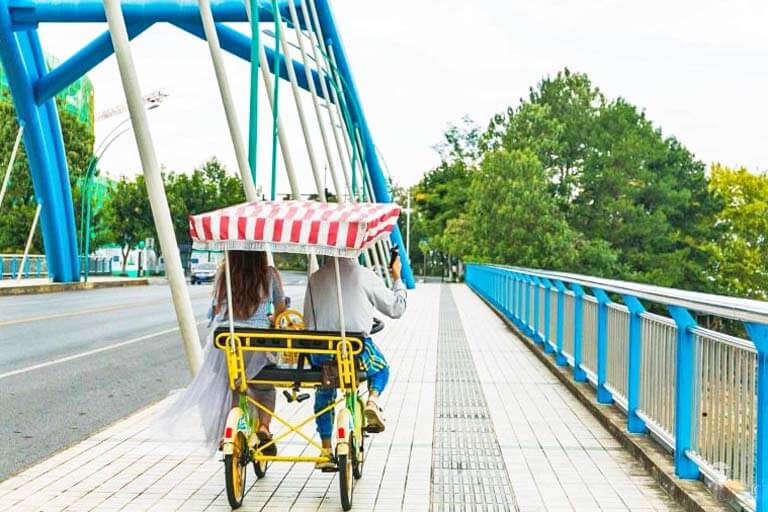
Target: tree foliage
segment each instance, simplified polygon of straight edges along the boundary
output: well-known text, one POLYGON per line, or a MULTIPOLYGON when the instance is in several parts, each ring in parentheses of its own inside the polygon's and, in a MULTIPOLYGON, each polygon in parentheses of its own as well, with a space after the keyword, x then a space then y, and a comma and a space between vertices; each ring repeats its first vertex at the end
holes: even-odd
POLYGON ((189 216, 244 202, 245 198, 242 185, 238 177, 228 174, 226 168, 216 158, 212 158, 189 174, 173 172, 166 174, 164 178, 167 197, 171 211, 174 229, 179 245, 191 245, 188 222, 189 216))
POLYGON ((146 186, 142 175, 138 175, 135 179, 122 178, 116 185, 104 207, 104 217, 110 229, 108 237, 110 241, 120 246, 122 254, 122 269, 125 273, 127 259, 132 249, 146 238, 152 235, 154 231, 152 214, 147 197, 146 186))
MULTIPOLYGON (((244 193, 239 178, 228 174, 224 166, 216 158, 212 158, 189 174, 171 172, 164 174, 165 189, 177 242, 182 251, 190 252, 192 243, 189 233, 189 216, 240 203, 245 201, 244 193)), ((137 175, 134 179, 122 178, 107 200, 105 207, 105 216, 110 227, 109 241, 121 246, 123 254, 123 269, 131 249, 144 239, 150 237, 157 238, 154 221, 149 203, 143 175, 137 175)), ((156 243, 155 250, 160 252, 160 246, 156 243)))
MULTIPOLYGON (((665 134, 639 109, 623 98, 609 99, 584 75, 566 70, 540 81, 519 104, 495 116, 484 133, 466 129, 470 122, 449 129, 440 153, 442 161, 413 188, 417 218, 425 218, 420 226, 433 249, 456 254, 465 259, 522 265, 585 273, 703 291, 721 291, 725 285, 720 275, 723 260, 736 258, 737 245, 750 238, 750 249, 759 245, 752 232, 739 234, 728 250, 735 253, 731 256, 714 250, 726 250, 722 240, 733 240, 733 218, 724 216, 723 202, 730 200, 714 178, 709 184, 704 165, 678 140, 665 134)), ((747 285, 740 293, 752 293, 753 285, 747 285)), ((759 263, 752 257, 750 269, 759 263)))
POLYGON ((712 256, 713 272, 718 288, 728 294, 768 300, 768 174, 752 174, 745 168, 733 169, 714 163, 711 167, 709 186, 711 191, 722 201, 723 207, 717 214, 718 238, 705 244, 704 250, 712 256))
POLYGON ((471 199, 457 218, 449 220, 443 238, 447 248, 452 254, 473 255, 471 259, 537 268, 580 268, 583 272, 615 267, 615 259, 604 243, 588 240, 568 224, 565 214, 558 208, 556 198, 550 191, 548 175, 535 154, 529 150, 511 150, 497 149, 487 153, 473 175, 470 191, 471 199), (493 198, 488 201, 479 201, 474 198, 493 198))
MULTIPOLYGON (((37 205, 25 149, 21 143, 12 171, 11 178, 3 203, 0 218, 0 252, 9 253, 22 253, 33 220, 37 205)), ((86 168, 93 148, 94 138, 92 131, 75 116, 60 107, 59 113, 63 136, 76 219, 76 226, 79 226, 79 217, 80 191, 78 182, 86 168)), ((0 94, 0 169, 4 177, 18 130, 18 125, 13 105, 9 96, 0 94)), ((30 250, 34 253, 44 253, 44 248, 39 227, 30 250)))
MULTIPOLYGON (((469 202, 472 179, 472 170, 478 157, 479 128, 465 117, 459 125, 451 125, 445 132, 443 142, 435 146, 442 158, 440 165, 426 173, 421 180, 412 190, 412 205, 415 211, 411 228, 419 234, 418 240, 426 240, 424 246, 425 250, 449 251, 444 236, 449 221, 469 202)), ((405 204, 404 199, 400 198, 400 204, 405 204)))

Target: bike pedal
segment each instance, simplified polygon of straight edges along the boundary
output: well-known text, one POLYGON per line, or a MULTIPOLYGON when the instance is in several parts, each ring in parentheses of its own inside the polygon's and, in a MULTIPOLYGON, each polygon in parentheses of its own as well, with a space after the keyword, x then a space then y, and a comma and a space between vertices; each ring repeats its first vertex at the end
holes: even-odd
POLYGON ((310 398, 312 396, 308 393, 302 393, 296 396, 296 401, 301 402, 302 402, 310 398))
POLYGON ((288 403, 292 403, 294 400, 294 399, 291 393, 287 390, 283 390, 283 392, 282 392, 288 403))

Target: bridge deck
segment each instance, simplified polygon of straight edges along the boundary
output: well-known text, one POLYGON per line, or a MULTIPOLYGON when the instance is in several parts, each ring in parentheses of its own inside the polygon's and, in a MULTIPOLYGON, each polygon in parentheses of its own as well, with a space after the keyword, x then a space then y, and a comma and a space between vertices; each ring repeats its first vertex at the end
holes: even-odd
MULTIPOLYGON (((355 510, 459 511, 464 510, 576 511, 679 510, 647 474, 468 288, 461 286, 422 285, 410 295, 409 311, 403 320, 390 321, 378 340, 393 368, 390 385, 382 400, 388 420, 386 432, 370 437, 363 479, 355 486, 355 510)), ((143 429, 162 403, 142 411, 0 484, 0 510, 119 510, 198 511, 229 510, 223 487, 222 465, 184 442, 162 443, 147 437, 143 429)), ((274 464, 265 479, 255 482, 249 472, 249 490, 242 510, 340 510, 336 475, 314 472, 309 464, 274 464)), ((283 413, 290 415, 307 413, 311 406, 311 400, 299 406, 282 404, 283 413)), ((304 449, 300 438, 281 443, 282 448, 297 453, 304 449)))

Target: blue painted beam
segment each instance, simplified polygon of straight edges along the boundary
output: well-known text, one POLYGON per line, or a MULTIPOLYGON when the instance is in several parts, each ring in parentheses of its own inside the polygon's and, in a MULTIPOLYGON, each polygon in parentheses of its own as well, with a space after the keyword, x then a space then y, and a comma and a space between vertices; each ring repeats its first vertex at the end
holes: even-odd
POLYGON ((597 397, 598 403, 605 404, 613 404, 613 399, 612 395, 606 387, 607 377, 608 353, 608 305, 611 301, 607 293, 603 289, 593 288, 592 290, 598 301, 597 328, 597 397))
MULTIPOLYGON (((227 52, 248 62, 251 60, 251 39, 237 30, 219 23, 216 26, 221 48, 227 52)), ((293 64, 298 86, 307 91, 309 90, 304 64, 293 60, 293 64)), ((181 29, 201 39, 206 40, 201 24, 197 23, 172 23, 181 29)), ((315 86, 318 97, 323 98, 319 76, 316 70, 311 70, 311 75, 315 82, 315 86)), ((281 57, 278 76, 285 80, 289 80, 285 59, 281 57)), ((273 48, 265 47, 266 56, 270 70, 273 69, 275 54, 273 48)))
MULTIPOLYGON (((57 0, 37 0, 33 2, 22 0, 10 0, 10 10, 11 24, 14 30, 26 30, 30 28, 36 28, 39 23, 73 23, 106 22, 102 0, 75 0, 64 2, 57 0)), ((185 23, 200 23, 198 1, 191 0, 121 0, 122 8, 127 24, 151 24, 156 22, 185 23)), ((244 3, 237 0, 211 0, 211 7, 216 22, 247 22, 244 3)), ((263 3, 259 10, 259 20, 265 22, 273 22, 274 18, 268 3, 263 3)), ((281 0, 278 5, 284 19, 290 19, 289 11, 285 0, 281 0)), ((300 9, 299 1, 294 0, 297 9, 300 9)))
POLYGON ((565 300, 565 293, 568 289, 563 282, 556 279, 553 283, 557 291, 557 297, 556 306, 557 310, 556 325, 556 350, 555 357, 557 366, 566 367, 568 363, 567 358, 563 350, 564 344, 564 320, 565 312, 564 308, 565 300))
POLYGON ((629 295, 623 295, 624 302, 629 311, 628 339, 627 384, 627 428, 630 433, 642 434, 647 432, 647 427, 642 419, 637 414, 640 402, 641 382, 641 364, 642 352, 641 348, 642 338, 642 320, 641 315, 645 312, 645 308, 636 297, 629 295))
MULTIPOLYGON (((361 106, 361 102, 346 55, 328 0, 317 0, 316 4, 318 16, 318 21, 325 39, 324 43, 332 47, 336 58, 336 64, 344 83, 345 93, 350 103, 350 114, 353 125, 359 129, 375 198, 379 202, 392 202, 382 167, 380 163, 371 132, 361 106)), ((402 273, 404 282, 408 288, 413 288, 415 283, 409 259, 405 256, 402 260, 402 273)), ((392 242, 399 247, 400 255, 407 255, 399 227, 396 224, 391 236, 392 242)))
POLYGON ((553 353, 554 351, 552 340, 553 340, 553 334, 551 331, 551 317, 552 313, 551 296, 551 290, 555 288, 554 284, 547 278, 542 278, 542 283, 545 288, 544 303, 544 353, 553 353))
POLYGON ((763 512, 768 511, 768 325, 752 323, 746 323, 745 326, 758 352, 757 357, 757 438, 755 444, 755 494, 756 512, 763 512))
POLYGON ((0 60, 6 72, 18 120, 24 127, 23 138, 36 199, 42 206, 40 222, 50 278, 57 282, 70 282, 79 280, 79 267, 71 192, 61 130, 55 104, 52 99, 38 106, 33 95, 33 83, 46 74, 45 64, 37 32, 33 30, 16 33, 12 32, 7 0, 0 0, 0 60))
POLYGON ((573 283, 571 287, 574 293, 574 309, 573 332, 573 354, 574 362, 572 372, 574 380, 578 382, 585 382, 588 380, 585 372, 582 367, 583 343, 583 297, 586 295, 584 290, 580 285, 573 283))
POLYGON ((675 447, 674 452, 675 474, 682 479, 699 479, 700 471, 696 462, 688 457, 688 451, 696 448, 694 442, 696 419, 693 414, 694 404, 697 399, 695 386, 696 376, 696 342, 693 330, 698 324, 687 309, 675 306, 668 306, 667 308, 677 327, 676 352, 675 405, 675 447))
POLYGON ((542 283, 538 276, 532 276, 534 286, 533 288, 534 292, 533 311, 533 340, 538 343, 543 343, 543 338, 541 334, 542 331, 542 327, 539 322, 542 304, 540 304, 540 299, 542 283))
MULTIPOLYGON (((39 79, 34 85, 34 96, 38 105, 43 103, 67 87, 114 53, 112 42, 108 31, 99 36, 65 61, 39 79)), ((151 26, 151 23, 136 23, 127 25, 128 35, 131 40, 142 33, 151 26)))

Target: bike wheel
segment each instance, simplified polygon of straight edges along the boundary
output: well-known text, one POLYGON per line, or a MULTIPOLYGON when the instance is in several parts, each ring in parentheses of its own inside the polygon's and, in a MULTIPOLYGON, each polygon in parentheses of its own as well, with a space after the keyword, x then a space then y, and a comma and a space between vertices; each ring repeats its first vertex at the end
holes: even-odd
POLYGON ((361 435, 360 447, 357 450, 356 443, 353 442, 352 448, 351 452, 353 456, 352 467, 352 474, 355 480, 359 480, 362 476, 363 472, 364 458, 365 435, 361 435))
POLYGON ((268 462, 264 461, 259 462, 254 459, 253 464, 254 471, 257 479, 261 479, 265 477, 268 467, 268 462))
POLYGON ((246 471, 248 459, 248 447, 243 432, 238 432, 233 440, 233 453, 225 455, 224 459, 225 471, 225 480, 227 496, 230 506, 234 509, 239 508, 242 504, 244 498, 246 483, 246 471))
POLYGON ((348 511, 352 508, 353 494, 353 490, 352 463, 351 458, 347 455, 338 455, 337 460, 338 474, 340 486, 340 493, 342 508, 344 511, 348 511))

